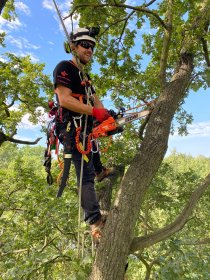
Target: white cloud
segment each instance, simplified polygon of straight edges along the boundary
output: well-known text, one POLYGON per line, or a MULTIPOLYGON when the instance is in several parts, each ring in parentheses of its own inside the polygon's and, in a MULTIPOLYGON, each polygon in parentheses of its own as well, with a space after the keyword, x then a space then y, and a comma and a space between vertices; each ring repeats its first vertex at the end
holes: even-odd
MULTIPOLYGON (((49 10, 54 12, 54 16, 55 20, 59 23, 59 29, 63 34, 63 27, 61 23, 52 0, 44 0, 42 3, 43 7, 49 10)), ((57 0, 56 3, 61 14, 62 18, 64 18, 69 15, 69 14, 71 7, 71 2, 70 4, 69 0, 66 0, 59 3, 57 0)), ((66 18, 64 21, 64 23, 69 34, 72 30, 72 23, 70 18, 66 18)), ((78 26, 79 19, 79 15, 77 15, 77 19, 74 18, 73 24, 73 28, 77 28, 78 26)))
POLYGON ((130 0, 128 0, 124 3, 127 5, 129 5, 133 6, 137 5, 136 1, 130 0))
MULTIPOLYGON (((194 137, 209 136, 210 136, 210 121, 205 121, 207 122, 200 122, 192 124, 193 125, 188 125, 187 130, 188 128, 188 136, 194 137)), ((181 137, 183 136, 179 136, 177 131, 177 129, 172 137, 181 137)))
MULTIPOLYGON (((25 52, 21 50, 17 52, 11 52, 9 53, 13 54, 18 57, 18 56, 21 57, 29 56, 32 63, 38 63, 40 60, 37 56, 32 53, 27 51, 25 52)), ((6 59, 2 56, 0 56, 0 61, 4 62, 8 62, 8 61, 7 57, 6 59)), ((14 66, 15 69, 18 66, 14 66)))
POLYGON ((30 43, 27 39, 22 37, 14 38, 14 37, 10 35, 6 38, 10 41, 10 43, 14 45, 18 48, 22 50, 22 49, 26 48, 24 49, 31 49, 35 50, 40 48, 41 47, 30 43))
MULTIPOLYGON (((5 20, 1 15, 0 18, 0 30, 1 32, 4 31, 8 33, 8 32, 12 30, 16 30, 23 26, 25 26, 25 24, 21 23, 18 17, 16 17, 11 21, 5 20)), ((20 2, 16 2, 15 5, 16 9, 21 11, 22 12, 27 15, 30 15, 30 10, 28 6, 22 2, 18 1, 20 2)))
POLYGON ((203 136, 210 135, 210 121, 206 121, 208 122, 201 122, 190 125, 189 126, 188 130, 190 135, 198 136, 196 135, 203 136))
POLYGON ((0 56, 0 61, 4 63, 8 62, 7 61, 4 57, 0 56))
MULTIPOLYGON (((71 4, 69 0, 61 1, 60 2, 56 0, 56 4, 57 4, 59 10, 63 13, 68 12, 66 11, 70 12, 69 11, 71 4)), ((42 3, 43 7, 47 9, 52 11, 56 11, 55 6, 52 0, 44 0, 42 3)))
POLYGON ((22 117, 21 123, 18 125, 18 128, 23 129, 37 129, 39 126, 39 124, 36 124, 36 125, 30 122, 29 117, 30 119, 30 114, 28 113, 26 114, 22 117))
POLYGON ((17 2, 15 3, 15 7, 18 11, 19 10, 25 14, 29 16, 31 13, 31 12, 28 6, 22 2, 17 2))
POLYGON ((18 126, 19 129, 25 129, 32 130, 41 129, 41 124, 44 125, 46 125, 49 120, 48 114, 44 112, 44 108, 42 107, 37 107, 36 112, 41 114, 40 115, 38 118, 38 124, 34 124, 29 120, 30 118, 30 114, 28 113, 23 116, 21 121, 19 125, 18 126))
POLYGON ((16 53, 16 55, 21 57, 30 56, 30 59, 32 63, 36 63, 39 62, 39 58, 37 56, 30 52, 18 52, 20 53, 16 53))
POLYGON ((55 8, 53 2, 50 0, 44 0, 42 3, 43 7, 50 10, 54 10, 55 8))
MULTIPOLYGON (((13 104, 10 108, 11 111, 19 111, 19 107, 18 109, 19 105, 17 104, 13 104)), ((9 105, 10 101, 9 98, 6 103, 8 103, 9 105)))
POLYGON ((23 25, 18 18, 16 18, 12 21, 11 22, 6 20, 0 16, 0 29, 1 31, 5 31, 7 32, 11 30, 16 30, 21 27, 23 26, 23 25))
MULTIPOLYGON (((10 21, 9 21, 5 19, 1 16, 0 17, 0 32, 4 32, 9 33, 13 30, 17 30, 21 27, 25 26, 25 24, 21 23, 18 17, 16 17, 10 21)), ((26 5, 22 2, 16 2, 15 5, 16 9, 21 11, 25 14, 28 15, 30 15, 30 10, 27 5, 26 5)))
POLYGON ((7 38, 10 43, 20 49, 22 49, 23 48, 21 40, 13 37, 9 35, 7 38))

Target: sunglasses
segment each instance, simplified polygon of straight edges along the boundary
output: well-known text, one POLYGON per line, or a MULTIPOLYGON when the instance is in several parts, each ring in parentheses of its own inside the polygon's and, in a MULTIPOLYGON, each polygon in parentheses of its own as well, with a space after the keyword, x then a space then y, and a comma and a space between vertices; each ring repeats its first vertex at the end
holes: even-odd
POLYGON ((93 52, 95 45, 92 44, 87 41, 81 41, 77 44, 79 45, 86 49, 92 48, 91 49, 93 52))

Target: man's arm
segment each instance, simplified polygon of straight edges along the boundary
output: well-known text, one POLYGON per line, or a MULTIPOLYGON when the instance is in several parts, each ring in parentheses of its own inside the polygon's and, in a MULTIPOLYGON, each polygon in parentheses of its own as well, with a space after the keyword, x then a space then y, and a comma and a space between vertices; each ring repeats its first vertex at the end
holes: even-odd
POLYGON ((55 91, 58 97, 61 108, 62 107, 77 113, 91 115, 96 118, 99 122, 103 122, 105 120, 110 117, 110 116, 108 112, 103 106, 103 105, 98 98, 97 96, 95 100, 95 105, 94 107, 82 103, 71 95, 72 93, 71 89, 61 85, 58 85, 55 91))
POLYGON ((92 111, 93 107, 92 106, 81 103, 81 102, 72 96, 71 97, 72 92, 71 89, 61 85, 58 85, 55 91, 58 97, 61 108, 62 107, 72 111, 75 112, 82 114, 92 115, 92 111))

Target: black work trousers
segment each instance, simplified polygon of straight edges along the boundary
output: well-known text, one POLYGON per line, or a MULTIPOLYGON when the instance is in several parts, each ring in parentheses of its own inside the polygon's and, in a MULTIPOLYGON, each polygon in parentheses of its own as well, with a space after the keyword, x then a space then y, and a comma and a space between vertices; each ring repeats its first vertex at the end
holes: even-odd
MULTIPOLYGON (((83 172, 82 186, 81 193, 81 205, 84 211, 84 220, 88 222, 89 224, 93 224, 99 220, 101 216, 100 212, 99 203, 98 203, 95 191, 94 184, 95 173, 92 158, 92 154, 91 152, 88 156, 89 160, 87 163, 84 159, 83 172)), ((72 154, 72 160, 76 169, 77 181, 78 187, 80 182, 81 164, 82 156, 80 152, 76 149, 73 149, 72 154)))
MULTIPOLYGON (((84 211, 84 220, 88 222, 89 224, 93 224, 98 221, 101 217, 100 209, 98 201, 96 195, 94 184, 95 172, 93 162, 93 155, 91 151, 88 155, 89 160, 87 163, 84 159, 83 172, 82 186, 81 193, 81 205, 84 211)), ((77 180, 78 187, 80 183, 81 164, 82 158, 82 154, 77 150, 75 142, 75 138, 74 131, 69 132, 65 131, 62 134, 62 138, 64 146, 64 154, 72 154, 72 160, 76 170, 77 180)), ((94 157, 94 161, 98 168, 98 169, 102 169, 100 161, 100 155, 94 157)))

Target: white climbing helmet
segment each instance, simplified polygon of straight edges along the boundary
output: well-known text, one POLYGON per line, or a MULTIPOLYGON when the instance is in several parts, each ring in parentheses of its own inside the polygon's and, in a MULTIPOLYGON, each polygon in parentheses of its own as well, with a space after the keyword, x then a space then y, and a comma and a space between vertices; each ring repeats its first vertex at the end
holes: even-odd
POLYGON ((100 29, 99 27, 87 27, 85 28, 78 28, 73 31, 70 35, 70 38, 72 42, 75 42, 83 40, 87 40, 93 42, 95 44, 96 44, 95 35, 96 37, 99 33, 100 29))

